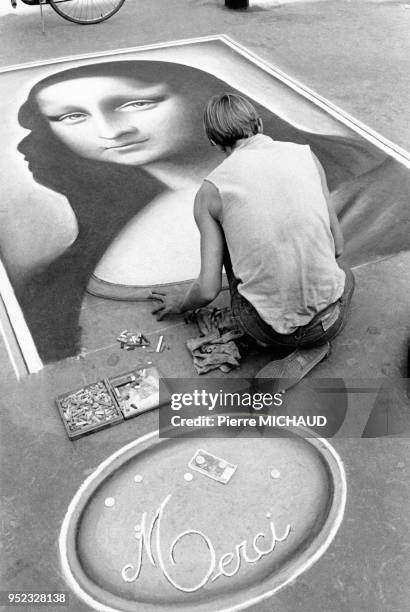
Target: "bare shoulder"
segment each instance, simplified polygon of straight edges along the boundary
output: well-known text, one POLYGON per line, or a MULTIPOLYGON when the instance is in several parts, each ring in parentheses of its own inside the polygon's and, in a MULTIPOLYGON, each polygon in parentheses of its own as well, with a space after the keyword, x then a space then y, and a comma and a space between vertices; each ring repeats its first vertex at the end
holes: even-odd
POLYGON ((217 188, 213 183, 208 180, 204 180, 202 183, 200 188, 197 193, 197 197, 200 201, 207 202, 213 199, 219 199, 220 197, 219 192, 217 188))
POLYGON ((195 202, 195 208, 196 214, 207 211, 215 218, 219 218, 221 210, 221 204, 222 204, 219 192, 216 186, 212 183, 210 181, 204 180, 196 195, 195 202))

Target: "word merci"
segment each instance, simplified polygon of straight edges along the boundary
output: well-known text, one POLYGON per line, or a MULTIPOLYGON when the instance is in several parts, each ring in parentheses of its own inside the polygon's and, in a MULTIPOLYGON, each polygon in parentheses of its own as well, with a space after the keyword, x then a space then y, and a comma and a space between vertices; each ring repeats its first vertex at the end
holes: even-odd
MULTIPOLYGON (((192 529, 181 532, 172 542, 169 548, 168 553, 171 566, 176 564, 174 554, 176 546, 185 538, 192 536, 199 536, 208 550, 209 565, 200 581, 192 586, 184 586, 177 583, 166 566, 164 559, 161 538, 161 523, 165 507, 171 498, 170 493, 159 506, 150 524, 147 524, 147 512, 142 513, 141 522, 134 527, 135 532, 134 536, 137 541, 137 558, 134 564, 129 563, 122 568, 121 575, 124 582, 131 583, 139 578, 142 567, 144 552, 153 566, 159 569, 170 584, 177 589, 183 592, 190 593, 198 591, 208 583, 216 580, 222 576, 233 577, 239 572, 243 561, 248 564, 253 564, 274 551, 277 542, 284 542, 288 537, 291 531, 291 525, 287 525, 282 536, 277 535, 273 521, 269 520, 269 533, 259 532, 252 538, 251 544, 246 539, 234 546, 233 552, 226 552, 217 559, 215 548, 210 538, 201 531, 192 529), (262 542, 267 543, 264 547, 262 542)), ((270 520, 270 513, 265 516, 270 520)))
POLYGON ((272 394, 268 392, 264 393, 234 392, 225 392, 221 390, 217 392, 211 392, 204 389, 200 390, 195 390, 191 393, 171 393, 171 406, 172 410, 179 410, 184 407, 189 407, 193 406, 206 408, 211 411, 218 407, 229 408, 250 407, 256 410, 260 410, 266 407, 277 406, 281 406, 283 402, 282 394, 278 393, 272 394))

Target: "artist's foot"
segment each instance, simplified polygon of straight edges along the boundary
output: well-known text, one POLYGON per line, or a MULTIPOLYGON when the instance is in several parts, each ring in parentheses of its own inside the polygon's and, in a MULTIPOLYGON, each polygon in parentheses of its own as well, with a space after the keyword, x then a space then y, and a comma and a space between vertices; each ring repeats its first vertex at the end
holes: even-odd
POLYGON ((330 343, 318 347, 310 348, 299 348, 283 359, 273 361, 269 363, 256 374, 255 379, 261 379, 266 378, 275 379, 275 389, 283 392, 297 384, 303 378, 319 363, 330 353, 330 343))

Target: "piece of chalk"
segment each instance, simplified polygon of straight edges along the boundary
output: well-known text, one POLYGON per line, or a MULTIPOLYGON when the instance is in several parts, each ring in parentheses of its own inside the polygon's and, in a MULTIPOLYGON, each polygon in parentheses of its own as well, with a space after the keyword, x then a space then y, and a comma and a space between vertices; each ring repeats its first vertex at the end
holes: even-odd
POLYGON ((156 349, 156 352, 160 352, 161 350, 162 345, 164 336, 160 336, 156 349))
POLYGON ((272 479, 276 479, 280 478, 280 471, 276 469, 272 469, 270 474, 272 479))
POLYGON ((192 473, 185 473, 184 476, 184 480, 188 482, 192 481, 193 480, 193 476, 192 473))
POLYGON ((105 506, 108 507, 113 507, 115 504, 115 499, 111 497, 109 497, 105 499, 105 506))
POLYGON ((134 476, 134 480, 137 484, 138 483, 142 482, 143 478, 143 476, 139 474, 137 474, 134 476))
POLYGON ((200 465, 204 463, 205 462, 205 458, 201 455, 197 455, 196 459, 196 463, 200 465))

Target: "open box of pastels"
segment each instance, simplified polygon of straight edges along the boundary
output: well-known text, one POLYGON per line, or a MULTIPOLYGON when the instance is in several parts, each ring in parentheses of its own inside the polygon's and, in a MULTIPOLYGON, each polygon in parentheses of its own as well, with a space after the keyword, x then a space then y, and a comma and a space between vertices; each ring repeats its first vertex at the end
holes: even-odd
POLYGON ((76 390, 59 396, 56 400, 59 411, 68 435, 70 439, 76 439, 84 435, 115 424, 149 410, 159 407, 159 371, 154 367, 142 367, 108 379, 101 380, 76 390))

